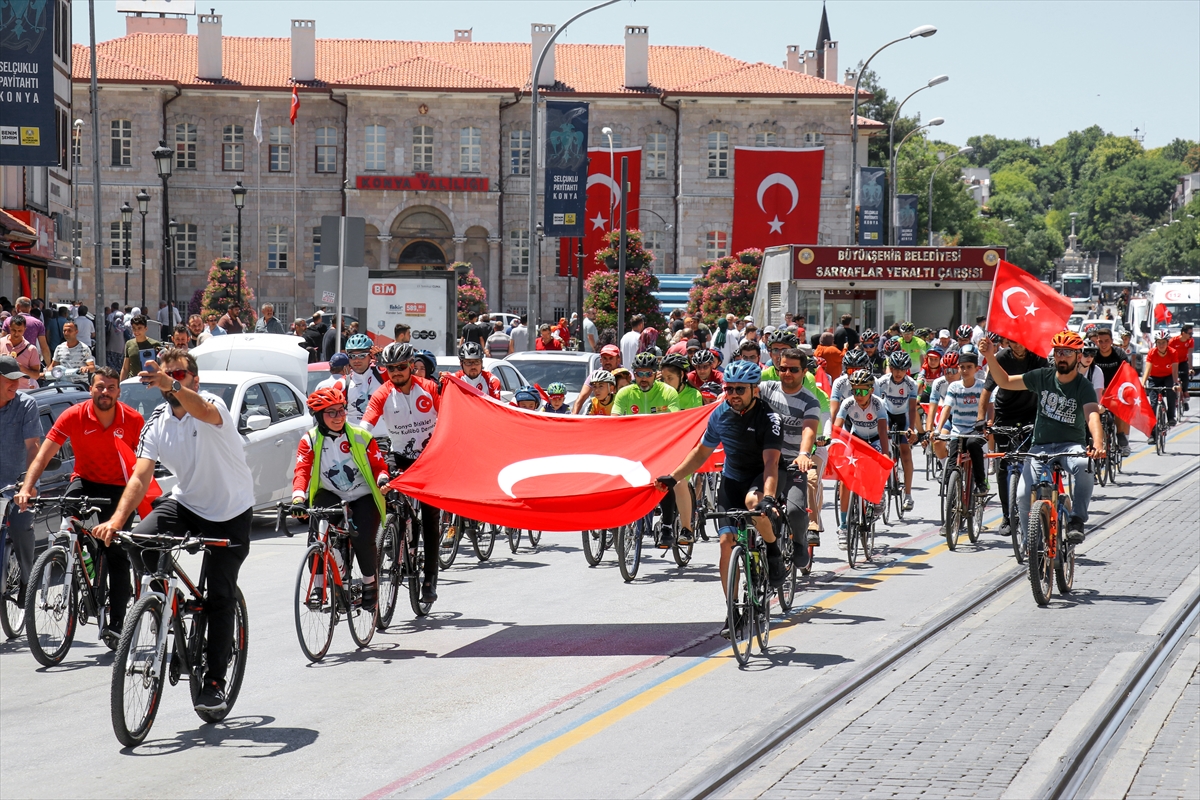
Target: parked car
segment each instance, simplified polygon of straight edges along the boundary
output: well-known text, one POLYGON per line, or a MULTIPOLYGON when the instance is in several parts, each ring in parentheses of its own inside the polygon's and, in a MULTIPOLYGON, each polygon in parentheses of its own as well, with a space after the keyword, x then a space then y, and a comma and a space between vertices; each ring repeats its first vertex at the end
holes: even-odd
POLYGON ((1073 314, 1069 316, 1067 323, 1067 329, 1075 332, 1079 332, 1085 318, 1085 314, 1073 314))
MULTIPOLYGON (((247 460, 254 482, 255 510, 268 510, 278 501, 290 498, 298 443, 302 435, 315 424, 307 410, 304 398, 294 384, 275 375, 253 372, 213 370, 202 369, 200 388, 221 397, 237 421, 247 460)), ((164 402, 161 391, 143 385, 136 377, 121 383, 122 400, 148 419, 156 407, 164 402)), ((174 486, 174 477, 161 466, 156 475, 165 493, 174 486)))
POLYGON ((493 323, 498 319, 502 321, 506 329, 510 326, 516 324, 519 320, 519 315, 505 312, 491 312, 489 315, 489 321, 493 323))
POLYGON ((509 356, 505 362, 517 367, 530 384, 537 384, 544 389, 554 382, 563 382, 567 389, 566 403, 570 405, 574 402, 591 372, 600 367, 599 354, 570 351, 523 351, 509 356))
MULTIPOLYGON (((484 357, 483 362, 483 368, 499 379, 501 386, 501 399, 505 402, 511 402, 515 393, 521 386, 526 385, 526 380, 519 369, 506 360, 484 357)), ((439 375, 444 372, 448 372, 452 374, 460 369, 459 359, 455 356, 436 356, 439 375)))
POLYGON ((1105 328, 1112 332, 1116 325, 1116 321, 1094 317, 1084 319, 1081 323, 1078 332, 1085 338, 1089 336, 1094 329, 1098 328, 1105 328))
POLYGON ((244 333, 213 337, 191 350, 203 377, 209 370, 235 370, 264 373, 285 379, 294 387, 302 388, 307 386, 308 376, 308 353, 302 348, 303 338, 290 335, 244 333))
MULTIPOLYGON (((90 396, 89 391, 70 385, 58 384, 25 392, 37 403, 43 436, 49 432, 54 423, 62 413, 75 404, 88 400, 90 396)), ((53 463, 43 473, 38 486, 39 495, 46 497, 61 496, 70 482, 74 466, 74 456, 69 440, 59 449, 58 458, 62 462, 55 467, 53 463)), ((57 531, 59 524, 59 515, 57 509, 46 509, 37 512, 35 518, 35 530, 39 550, 46 544, 43 533, 57 531)))
POLYGON ((307 364, 307 372, 306 395, 310 395, 315 391, 318 384, 330 376, 329 367, 329 362, 319 362, 307 364))

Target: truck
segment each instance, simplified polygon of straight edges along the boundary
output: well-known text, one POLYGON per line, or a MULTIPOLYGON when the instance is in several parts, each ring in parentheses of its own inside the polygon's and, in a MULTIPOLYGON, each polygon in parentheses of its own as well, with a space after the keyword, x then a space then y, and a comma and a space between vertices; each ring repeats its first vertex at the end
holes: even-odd
MULTIPOLYGON (((1148 303, 1140 311, 1134 330, 1137 337, 1139 354, 1145 355, 1152 345, 1152 332, 1165 328, 1173 335, 1177 335, 1184 323, 1200 324, 1200 276, 1165 276, 1149 286, 1148 303)), ((1200 386, 1200 351, 1193 351, 1190 368, 1197 373, 1189 381, 1185 375, 1180 375, 1189 385, 1190 391, 1196 391, 1200 386)))

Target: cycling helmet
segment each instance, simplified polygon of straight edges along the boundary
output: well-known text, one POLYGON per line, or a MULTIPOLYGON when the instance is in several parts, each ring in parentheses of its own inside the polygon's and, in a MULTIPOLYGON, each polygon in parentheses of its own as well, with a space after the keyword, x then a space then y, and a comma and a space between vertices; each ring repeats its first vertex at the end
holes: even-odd
POLYGON ((959 366, 960 360, 958 352, 953 351, 945 354, 942 358, 941 365, 943 369, 957 369, 959 366))
POLYGON ((1085 343, 1082 349, 1082 355, 1095 358, 1099 353, 1099 347, 1095 343, 1088 341, 1090 342, 1085 343))
POLYGON ((426 376, 431 379, 436 377, 438 373, 436 358, 432 352, 427 350, 422 350, 415 352, 413 358, 421 360, 425 364, 426 376))
POLYGON ((587 381, 589 385, 599 383, 607 383, 615 385, 615 379, 611 372, 603 369, 597 369, 590 374, 587 381))
POLYGON ((911 358, 908 353, 902 350, 899 350, 890 354, 888 358, 888 365, 893 368, 908 371, 911 367, 911 358))
MULTIPOLYGON (((564 395, 568 392, 565 384, 558 382, 554 382, 549 385, 546 391, 548 395, 564 395)), ((615 378, 613 382, 615 383, 615 378)))
POLYGON ((688 358, 684 354, 678 353, 673 353, 665 356, 662 360, 660 366, 662 368, 674 368, 678 370, 682 373, 686 373, 689 366, 688 358))
POLYGON ((459 360, 483 360, 483 350, 481 346, 478 342, 470 341, 462 344, 459 349, 458 354, 459 360))
POLYGON ((858 369, 850 375, 850 382, 852 386, 863 386, 868 385, 873 386, 875 381, 874 377, 870 371, 866 369, 858 369))
POLYGON ((999 334, 995 332, 987 332, 986 336, 996 347, 1000 346, 1004 338, 999 334))
POLYGON ((307 399, 307 405, 310 411, 315 415, 334 406, 346 406, 347 402, 346 397, 340 386, 336 386, 318 389, 309 395, 307 399))
POLYGON ((1113 332, 1115 337, 1120 338, 1131 335, 1130 331, 1122 327, 1120 327, 1113 332))
POLYGON ((346 339, 345 348, 347 352, 351 351, 370 350, 372 346, 372 342, 366 334, 361 333, 357 333, 346 339))
POLYGON ((701 349, 692 355, 691 362, 693 366, 697 366, 707 364, 715 364, 715 358, 711 351, 705 349, 701 349))
POLYGON ((530 386, 521 386, 514 394, 514 402, 527 401, 540 402, 541 398, 536 389, 530 386))
POLYGON ((1069 330, 1065 330, 1054 335, 1051 343, 1053 349, 1062 349, 1081 350, 1083 346, 1083 339, 1078 333, 1069 330))
POLYGON ((934 332, 931 328, 923 327, 916 330, 916 335, 923 338, 927 336, 932 336, 934 332))
POLYGON ((772 331, 767 337, 767 344, 770 346, 782 343, 790 347, 797 347, 799 344, 799 340, 795 333, 785 329, 772 331))
POLYGON ((843 366, 847 372, 853 372, 854 370, 864 368, 869 364, 870 358, 864 351, 856 348, 847 352, 843 359, 843 366))
POLYGON ((380 366, 389 366, 411 361, 414 356, 415 351, 411 344, 405 343, 393 342, 384 348, 377 359, 380 366))
POLYGON ((861 340, 864 345, 871 344, 877 344, 879 340, 879 334, 872 329, 866 329, 861 336, 861 340))
POLYGON ((902 341, 900 337, 896 336, 888 339, 883 346, 883 352, 889 355, 902 350, 901 343, 902 341))
POLYGON ((969 363, 978 366, 980 358, 979 350, 974 346, 968 344, 962 346, 959 351, 959 364, 965 364, 969 363))
POLYGON ((634 368, 652 368, 657 369, 659 365, 659 359, 653 352, 645 351, 636 355, 633 362, 634 368))
POLYGON ((724 374, 725 384, 745 384, 758 385, 761 380, 761 368, 757 363, 746 361, 737 361, 728 366, 724 374))
POLYGON ((718 350, 709 348, 711 349, 707 350, 714 356, 715 362, 714 366, 719 368, 722 364, 724 359, 722 353, 718 350))
POLYGON ((915 324, 909 321, 904 321, 899 324, 899 329, 902 333, 907 332, 915 332, 916 329, 915 324))
MULTIPOLYGON (((1169 341, 1170 337, 1170 332, 1166 329, 1160 329, 1155 332, 1154 337, 1154 341, 1167 340, 1169 341)), ((1063 334, 1059 334, 1060 337, 1063 334)))
POLYGON ((956 338, 971 338, 973 335, 973 327, 964 323, 957 328, 955 334, 956 338))

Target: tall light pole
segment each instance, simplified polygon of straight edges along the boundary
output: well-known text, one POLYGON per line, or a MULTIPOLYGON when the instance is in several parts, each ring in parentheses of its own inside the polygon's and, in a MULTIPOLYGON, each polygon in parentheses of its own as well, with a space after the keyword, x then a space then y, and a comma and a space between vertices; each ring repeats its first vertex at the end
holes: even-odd
POLYGON ((146 311, 146 219, 150 197, 147 191, 143 187, 136 196, 138 211, 141 217, 141 306, 143 315, 146 311))
POLYGON ((131 232, 131 225, 133 210, 126 200, 120 209, 122 228, 122 237, 124 284, 124 306, 129 307, 129 274, 131 270, 130 238, 131 232))
POLYGON ((237 275, 237 302, 240 309, 242 300, 242 251, 241 247, 242 231, 242 211, 245 203, 246 189, 239 179, 231 191, 237 213, 237 234, 236 253, 237 275))
MULTIPOLYGON (((535 232, 537 225, 537 197, 538 141, 537 115, 538 105, 538 77, 542 66, 556 39, 568 26, 581 17, 598 9, 614 4, 618 0, 606 0, 576 14, 570 18, 551 35, 538 55, 531 74, 531 142, 530 165, 529 209, 530 268, 527 273, 527 312, 530 324, 536 326, 540 319, 540 296, 535 294, 533 270, 535 264, 540 275, 540 258, 535 259, 535 232), (534 311, 535 299, 539 307, 535 318, 534 311)), ((527 336, 527 349, 535 350, 535 336, 527 336)), ((540 247, 536 252, 540 255, 540 247)))
POLYGON ((73 124, 73 136, 71 150, 70 170, 72 194, 72 229, 71 233, 72 249, 72 288, 71 295, 73 304, 80 302, 79 293, 81 289, 79 273, 81 259, 76 256, 76 247, 82 253, 82 242, 77 240, 77 236, 81 236, 82 225, 77 226, 78 218, 78 206, 79 192, 78 177, 76 167, 79 163, 75 159, 75 147, 77 142, 81 152, 82 142, 82 130, 84 123, 82 119, 76 118, 73 124))
MULTIPOLYGON (((167 267, 170 276, 168 284, 170 294, 167 301, 168 321, 168 325, 173 328, 174 306, 174 294, 173 287, 174 279, 175 257, 174 244, 178 226, 174 219, 170 219, 167 225, 167 230, 168 234, 166 244, 167 250, 169 257, 169 267, 167 267)), ((164 196, 164 205, 166 201, 164 196)))
POLYGON ((914 29, 906 36, 890 41, 879 48, 865 61, 856 78, 853 99, 851 152, 852 158, 851 181, 851 201, 852 209, 851 234, 852 244, 857 246, 857 238, 854 234, 856 224, 858 197, 858 158, 857 154, 858 134, 858 117, 859 93, 862 76, 867 70, 874 57, 891 45, 914 38, 927 38, 937 33, 937 28, 930 25, 923 25, 914 29))
POLYGON ((90 71, 89 104, 92 132, 92 171, 93 249, 93 265, 95 273, 95 353, 107 357, 105 337, 105 324, 106 304, 104 294, 103 265, 103 241, 101 225, 101 194, 99 121, 94 0, 88 0, 90 51, 90 71))
POLYGON ((918 93, 927 89, 948 81, 949 77, 943 74, 930 79, 927 84, 911 92, 898 106, 889 123, 889 158, 890 162, 889 193, 889 206, 891 210, 891 223, 889 227, 889 242, 894 246, 896 242, 895 227, 896 221, 895 200, 897 192, 896 185, 896 159, 894 141, 894 127, 905 104, 918 93))
POLYGON ((628 157, 622 156, 620 204, 621 211, 620 222, 618 261, 618 300, 617 323, 617 339, 619 344, 625 332, 625 313, 626 303, 625 299, 627 259, 627 221, 625 212, 627 205, 627 194, 625 190, 628 176, 628 157))
MULTIPOLYGON (((155 161, 157 173, 161 179, 163 191, 162 227, 165 233, 170 220, 169 209, 168 180, 172 173, 174 158, 174 152, 166 146, 165 140, 160 140, 159 147, 155 148, 152 154, 155 161)), ((173 299, 174 285, 174 264, 169 247, 173 247, 174 231, 171 231, 171 235, 163 239, 163 255, 162 266, 163 274, 162 293, 170 310, 173 299)), ((172 312, 168 309, 168 320, 172 319, 172 312)))
POLYGON ((954 155, 947 158, 933 168, 931 172, 929 186, 928 209, 928 242, 929 246, 933 246, 933 187, 934 177, 939 169, 953 158, 974 152, 974 148, 970 146, 960 148, 954 155))
MULTIPOLYGON (((892 168, 893 180, 895 179, 897 158, 900 151, 904 143, 915 134, 927 128, 944 124, 944 118, 938 117, 932 119, 924 125, 919 126, 908 133, 895 148, 892 158, 892 168)), ((890 194, 892 204, 890 217, 893 229, 898 219, 898 215, 896 211, 895 205, 897 193, 893 185, 890 194)), ((894 245, 896 241, 894 236, 890 236, 889 242, 894 245)))

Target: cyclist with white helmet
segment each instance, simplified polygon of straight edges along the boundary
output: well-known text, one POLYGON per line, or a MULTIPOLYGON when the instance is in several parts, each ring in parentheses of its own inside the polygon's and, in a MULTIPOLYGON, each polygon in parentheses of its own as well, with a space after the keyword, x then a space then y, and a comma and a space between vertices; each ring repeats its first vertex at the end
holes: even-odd
POLYGON ((875 394, 883 400, 888 412, 888 423, 890 430, 907 432, 908 441, 897 443, 903 467, 905 484, 903 506, 905 511, 912 510, 914 503, 911 495, 913 475, 911 444, 916 441, 916 427, 918 423, 918 396, 917 383, 908 375, 912 364, 909 354, 898 346, 888 357, 889 374, 875 379, 875 394))
MULTIPOLYGON (((976 376, 979 369, 979 352, 975 346, 967 344, 957 354, 961 379, 949 383, 939 408, 936 426, 939 430, 948 422, 952 432, 961 436, 981 432, 987 423, 980 415, 981 398, 986 385, 976 376)), ((964 447, 971 457, 974 489, 977 494, 987 494, 985 452, 986 439, 980 434, 966 439, 954 438, 949 442, 948 458, 955 459, 964 447)))
POLYGON ((610 416, 616 392, 615 379, 610 371, 603 369, 596 369, 589 375, 587 383, 591 388, 591 396, 588 401, 583 407, 583 415, 598 416, 610 416))
POLYGON ((466 382, 481 394, 497 399, 501 398, 501 384, 499 379, 483 368, 483 348, 478 342, 466 341, 459 348, 458 356, 461 369, 453 375, 466 382))
POLYGON ((378 372, 371 363, 372 342, 366 334, 358 333, 349 337, 345 344, 346 358, 348 356, 350 371, 342 375, 332 376, 319 383, 316 388, 321 389, 340 386, 347 399, 347 422, 358 425, 362 418, 371 395, 384 384, 378 372))
POLYGON ((1180 380, 1179 364, 1177 356, 1170 348, 1170 334, 1166 328, 1155 331, 1154 346, 1146 355, 1142 379, 1152 408, 1157 402, 1157 396, 1161 393, 1165 399, 1167 406, 1168 426, 1173 427, 1176 423, 1176 393, 1175 388, 1179 386, 1180 380))
POLYGON ((691 356, 692 371, 688 372, 686 378, 689 384, 700 392, 705 404, 713 402, 720 396, 723 390, 723 374, 717 367, 717 358, 711 350, 701 348, 691 356))
POLYGON ((841 403, 852 395, 850 380, 851 375, 858 370, 869 368, 870 358, 866 352, 857 348, 847 352, 843 359, 843 374, 835 379, 832 384, 829 396, 830 408, 834 414, 840 409, 841 403))
MULTIPOLYGON (((864 368, 856 371, 849 377, 853 395, 842 401, 833 424, 837 428, 849 427, 851 432, 882 453, 881 442, 888 439, 888 412, 883 402, 875 393, 875 378, 870 371, 864 368)), ((841 494, 840 523, 838 532, 839 548, 846 549, 847 529, 845 520, 849 505, 850 493, 843 490, 841 494)))

